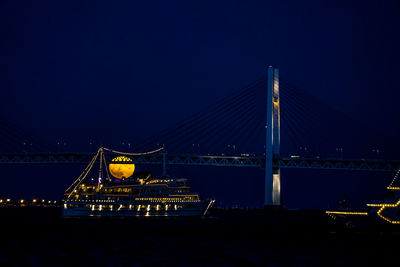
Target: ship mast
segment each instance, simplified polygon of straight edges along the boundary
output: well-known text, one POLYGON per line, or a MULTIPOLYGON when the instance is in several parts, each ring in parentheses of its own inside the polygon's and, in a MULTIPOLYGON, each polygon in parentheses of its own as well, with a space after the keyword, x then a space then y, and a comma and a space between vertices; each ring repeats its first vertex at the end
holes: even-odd
POLYGON ((100 157, 99 160, 100 161, 99 176, 97 184, 97 186, 98 190, 103 182, 102 178, 103 178, 103 163, 104 161, 104 165, 107 176, 109 183, 112 179, 109 177, 106 160, 104 153, 104 149, 108 152, 115 153, 121 155, 138 156, 151 154, 156 153, 164 149, 164 147, 159 148, 152 151, 145 152, 139 153, 130 153, 122 152, 114 150, 108 148, 100 147, 95 155, 85 169, 81 174, 65 191, 68 195, 67 199, 71 199, 70 198, 75 191, 76 193, 76 188, 84 181, 88 174, 90 172, 98 157, 100 157))
POLYGON ((99 174, 98 183, 97 185, 98 189, 99 189, 102 182, 102 175, 103 177, 102 173, 103 175, 102 171, 103 173, 102 169, 103 155, 103 148, 100 148, 100 154, 99 163, 100 161, 99 174))

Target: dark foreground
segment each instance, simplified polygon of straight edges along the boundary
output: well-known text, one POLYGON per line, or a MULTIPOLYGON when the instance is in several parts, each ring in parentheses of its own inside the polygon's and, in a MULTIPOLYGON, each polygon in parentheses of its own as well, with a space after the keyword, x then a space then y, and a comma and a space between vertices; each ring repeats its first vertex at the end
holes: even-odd
POLYGON ((60 210, 52 208, 24 208, 4 209, 0 210, 0 266, 74 266, 78 265, 95 266, 140 266, 235 265, 246 266, 253 265, 276 266, 377 266, 388 265, 399 266, 398 250, 400 246, 400 229, 373 227, 366 229, 347 230, 331 223, 330 218, 320 211, 215 211, 211 218, 90 218, 82 219, 60 218, 60 210))

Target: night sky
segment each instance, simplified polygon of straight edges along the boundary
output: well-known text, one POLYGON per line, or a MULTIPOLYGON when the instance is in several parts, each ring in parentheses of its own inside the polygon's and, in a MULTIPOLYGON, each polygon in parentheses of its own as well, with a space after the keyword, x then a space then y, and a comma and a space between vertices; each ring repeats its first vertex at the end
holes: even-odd
MULTIPOLYGON (((102 143, 121 147, 122 142, 136 142, 196 112, 251 82, 265 77, 268 64, 280 68, 281 76, 352 120, 372 130, 362 130, 366 140, 363 144, 382 148, 381 158, 399 159, 397 138, 400 132, 399 122, 400 24, 400 1, 394 1, 116 1, 0 1, 0 89, 0 120, 13 129, 35 138, 37 142, 62 151, 90 151, 102 143)), ((295 170, 282 172, 282 196, 284 205, 290 208, 327 208, 343 198, 349 198, 354 204, 380 196, 393 174, 295 170)), ((194 190, 206 197, 215 196, 219 205, 261 206, 263 198, 263 170, 211 168, 174 167, 169 169, 172 175, 189 177, 194 190)), ((82 166, 1 166, 0 196, 60 198, 65 188, 80 174, 82 166)), ((321 136, 321 140, 330 140, 335 136, 321 136)), ((357 141, 353 133, 347 143, 357 141)), ((154 168, 155 175, 160 173, 160 168, 154 168)), ((341 132, 351 131, 344 127, 341 132)))

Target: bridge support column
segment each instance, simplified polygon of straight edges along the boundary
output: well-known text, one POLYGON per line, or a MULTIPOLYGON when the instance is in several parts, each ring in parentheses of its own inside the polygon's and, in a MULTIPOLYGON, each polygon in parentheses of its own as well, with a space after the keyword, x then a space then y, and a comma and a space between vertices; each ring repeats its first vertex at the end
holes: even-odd
POLYGON ((279 158, 280 150, 280 120, 279 75, 279 70, 269 65, 267 75, 267 106, 266 129, 265 165, 265 193, 264 206, 277 207, 281 206, 280 197, 280 168, 273 168, 273 158, 279 158))

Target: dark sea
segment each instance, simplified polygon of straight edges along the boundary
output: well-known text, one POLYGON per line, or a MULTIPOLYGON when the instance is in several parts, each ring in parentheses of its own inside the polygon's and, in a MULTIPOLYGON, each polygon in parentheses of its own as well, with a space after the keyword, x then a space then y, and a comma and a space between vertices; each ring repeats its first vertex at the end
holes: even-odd
POLYGON ((212 210, 211 215, 205 218, 144 217, 126 218, 61 218, 61 210, 57 208, 1 208, 0 213, 0 266, 382 266, 386 265, 399 266, 400 228, 383 228, 379 225, 362 228, 348 229, 342 225, 334 222, 321 211, 229 210, 212 210))

